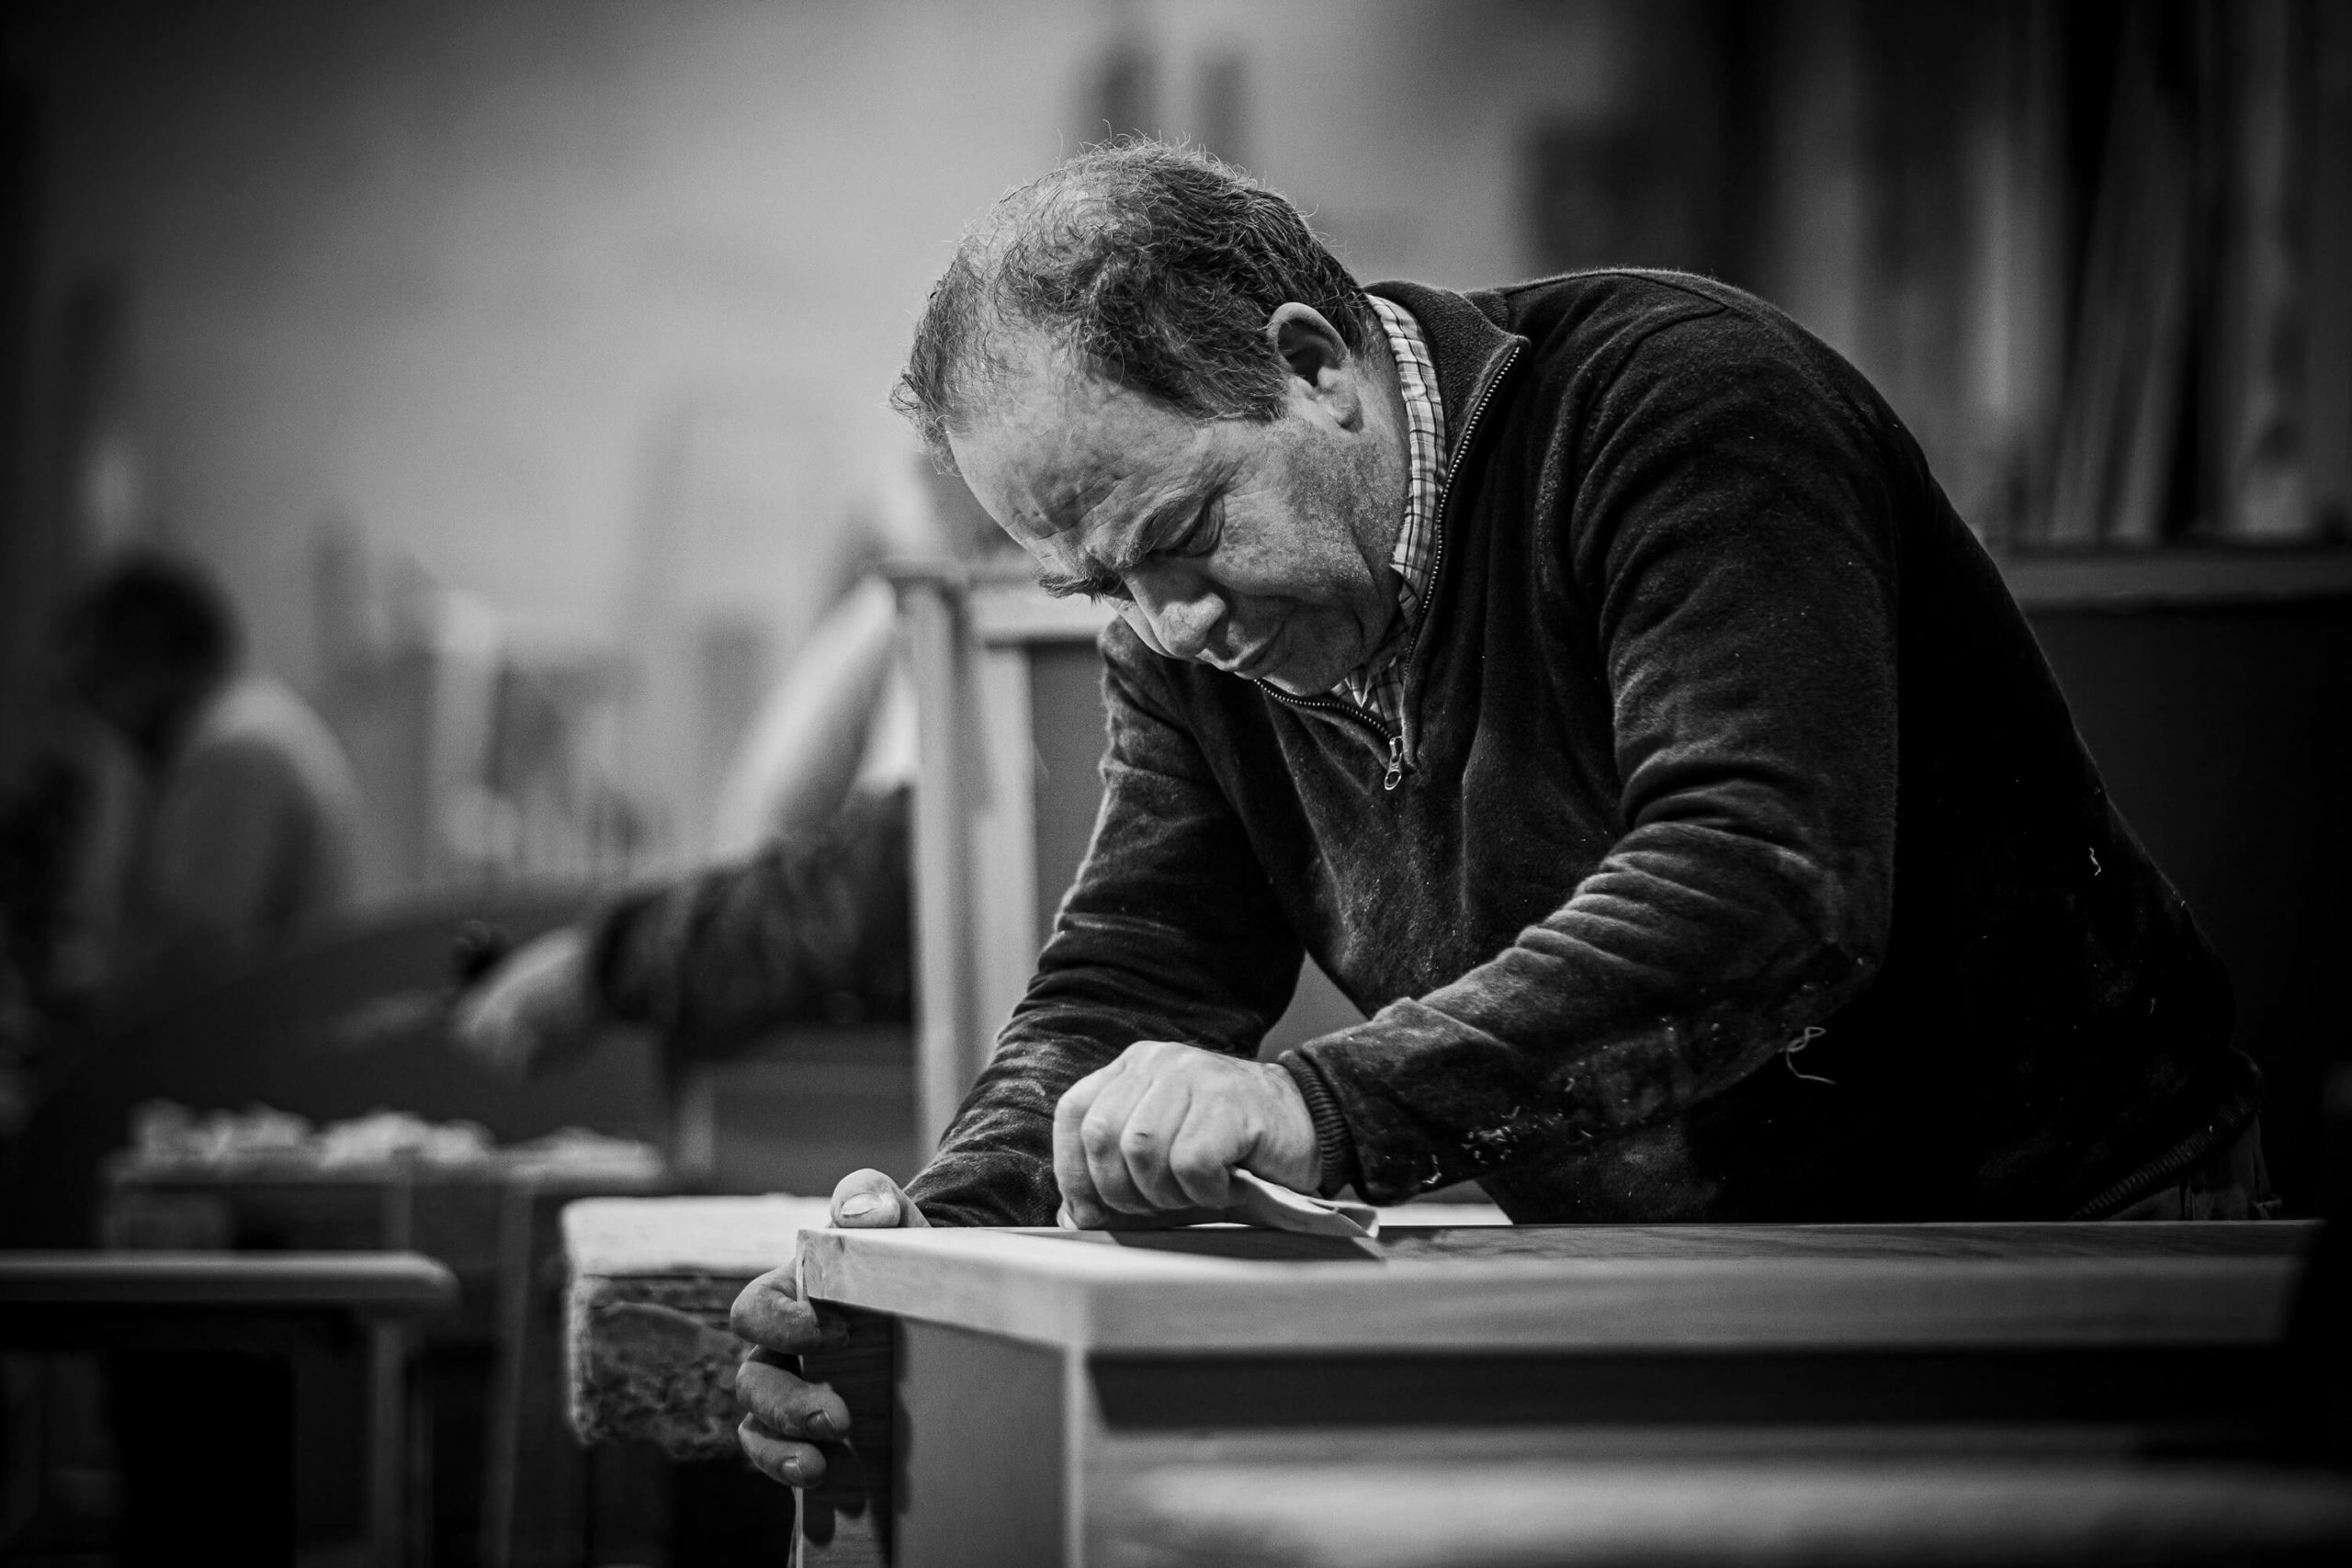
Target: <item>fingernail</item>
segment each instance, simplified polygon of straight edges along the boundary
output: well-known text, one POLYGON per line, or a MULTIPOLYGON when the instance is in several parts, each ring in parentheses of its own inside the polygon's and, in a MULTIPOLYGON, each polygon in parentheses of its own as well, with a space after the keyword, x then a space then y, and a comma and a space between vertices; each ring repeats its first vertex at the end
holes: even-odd
POLYGON ((810 1437, 820 1439, 831 1439, 840 1436, 829 1414, 820 1410, 811 1415, 806 1424, 806 1430, 810 1437))
POLYGON ((843 1219, 860 1217, 876 1211, 880 1206, 880 1199, 869 1194, 860 1194, 842 1200, 839 1212, 843 1219))

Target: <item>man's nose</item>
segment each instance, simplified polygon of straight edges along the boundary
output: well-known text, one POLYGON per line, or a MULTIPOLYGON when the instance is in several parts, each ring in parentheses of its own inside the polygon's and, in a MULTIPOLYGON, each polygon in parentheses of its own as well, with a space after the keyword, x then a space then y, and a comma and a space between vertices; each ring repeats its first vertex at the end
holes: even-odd
POLYGON ((1148 562, 1126 574, 1126 588, 1163 651, 1173 658, 1198 659, 1207 648, 1227 608, 1221 596, 1199 571, 1178 563, 1148 562))

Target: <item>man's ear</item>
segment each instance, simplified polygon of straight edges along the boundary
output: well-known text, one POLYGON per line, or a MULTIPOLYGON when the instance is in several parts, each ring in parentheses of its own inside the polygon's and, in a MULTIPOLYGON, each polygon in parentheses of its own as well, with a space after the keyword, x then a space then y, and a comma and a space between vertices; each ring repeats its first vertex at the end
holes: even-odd
POLYGON ((1311 395, 1332 405, 1332 412, 1344 423, 1351 423, 1360 412, 1361 389, 1356 384, 1362 362, 1323 314, 1306 303, 1289 302, 1277 307, 1269 316, 1265 329, 1267 339, 1298 380, 1306 384, 1311 395))

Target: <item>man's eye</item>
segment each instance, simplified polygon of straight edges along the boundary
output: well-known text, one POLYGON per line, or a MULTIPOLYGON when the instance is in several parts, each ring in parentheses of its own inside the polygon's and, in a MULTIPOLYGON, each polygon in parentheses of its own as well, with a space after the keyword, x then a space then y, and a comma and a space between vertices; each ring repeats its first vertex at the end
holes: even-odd
POLYGON ((1224 513, 1221 501, 1212 502, 1204 508, 1193 525, 1169 553, 1185 557, 1202 557, 1213 553, 1220 544, 1224 513))

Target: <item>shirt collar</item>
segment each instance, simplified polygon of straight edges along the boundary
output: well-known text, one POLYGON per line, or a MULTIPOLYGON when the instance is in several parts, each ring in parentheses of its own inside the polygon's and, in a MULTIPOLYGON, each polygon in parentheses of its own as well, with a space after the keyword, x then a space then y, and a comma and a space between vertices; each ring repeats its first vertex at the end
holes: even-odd
MULTIPOLYGON (((1442 488, 1446 434, 1443 408, 1427 341, 1413 315, 1401 305, 1376 296, 1367 296, 1381 323, 1397 371, 1408 434, 1408 482, 1403 519, 1389 564, 1396 573, 1401 633, 1417 626, 1429 592, 1433 567, 1436 513, 1442 488)), ((1342 682, 1342 692, 1361 704, 1366 701, 1374 676, 1394 660, 1405 638, 1393 635, 1363 667, 1342 682)))
POLYGON ((1426 601, 1434 558, 1433 542, 1437 508, 1442 487, 1446 434, 1444 412, 1428 344, 1417 321, 1404 307, 1378 297, 1368 297, 1382 321, 1397 370, 1408 434, 1408 479, 1403 524, 1390 563, 1401 579, 1400 602, 1410 624, 1418 620, 1421 604, 1426 601))

